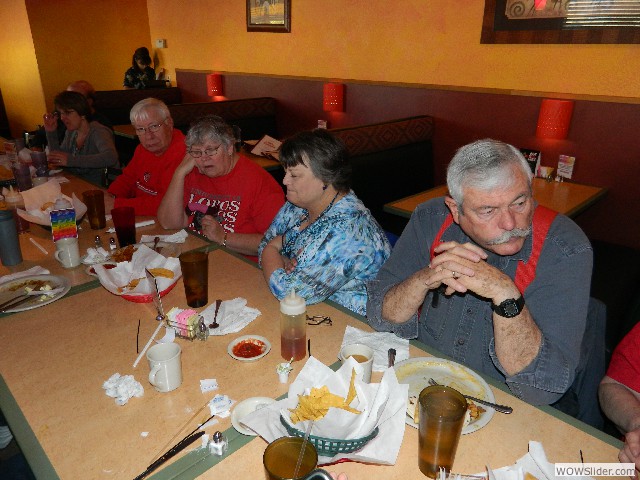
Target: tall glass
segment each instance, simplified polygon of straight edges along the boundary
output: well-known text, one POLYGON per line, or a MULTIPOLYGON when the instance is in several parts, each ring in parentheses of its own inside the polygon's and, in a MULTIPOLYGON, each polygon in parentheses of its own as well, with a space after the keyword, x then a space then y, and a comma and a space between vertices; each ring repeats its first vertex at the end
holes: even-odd
POLYGON ((119 207, 111 210, 112 217, 119 245, 121 248, 126 246, 136 244, 135 210, 131 207, 119 207))
POLYGON ((462 429, 467 408, 467 402, 463 395, 453 388, 442 386, 429 386, 421 391, 419 397, 419 437, 418 460, 420 470, 425 476, 436 478, 441 468, 445 470, 447 474, 451 471, 462 429))
POLYGON ((266 480, 283 480, 302 479, 315 469, 318 459, 316 450, 312 443, 307 442, 303 451, 303 438, 297 437, 281 437, 268 445, 263 454, 263 463, 265 470, 265 476, 266 480), (299 468, 297 474, 295 474, 296 467, 301 452, 303 452, 299 468))
POLYGON ((193 308, 202 307, 208 303, 208 255, 204 252, 188 252, 180 254, 179 259, 181 267, 187 305, 193 308))

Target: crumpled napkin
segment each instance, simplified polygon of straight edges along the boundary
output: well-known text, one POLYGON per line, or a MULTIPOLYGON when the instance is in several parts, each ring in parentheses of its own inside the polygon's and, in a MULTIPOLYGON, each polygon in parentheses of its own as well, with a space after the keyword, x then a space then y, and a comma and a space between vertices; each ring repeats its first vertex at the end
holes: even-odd
POLYGON ((526 472, 541 480, 543 479, 554 480, 558 479, 577 480, 581 479, 585 480, 594 478, 587 476, 576 476, 566 477, 554 475, 554 469, 555 465, 547 460, 546 454, 542 445, 540 442, 530 441, 528 447, 528 453, 522 457, 513 465, 494 470, 487 466, 487 469, 490 479, 499 480, 523 480, 526 472))
POLYGON ((341 348, 346 345, 356 343, 365 344, 374 350, 374 359, 372 369, 375 371, 385 371, 388 367, 388 352, 389 348, 394 348, 396 352, 395 362, 398 363, 409 358, 409 340, 401 338, 390 332, 367 332, 347 325, 341 346, 341 348))
POLYGON ((167 258, 141 244, 133 254, 131 262, 119 262, 113 269, 105 269, 103 265, 98 264, 93 267, 103 287, 115 295, 126 295, 137 296, 148 295, 154 292, 153 287, 146 278, 145 268, 164 268, 170 270, 174 273, 173 279, 160 276, 156 276, 158 286, 161 293, 177 281, 181 276, 181 270, 179 260, 173 257, 167 258), (141 279, 135 288, 123 288, 135 279, 141 279))
POLYGON ((107 395, 115 399, 115 403, 121 406, 126 404, 131 397, 142 397, 144 394, 144 390, 141 384, 131 375, 126 375, 122 376, 118 373, 114 373, 103 385, 103 389, 105 389, 107 395))
POLYGON ((110 254, 104 248, 101 247, 97 248, 88 248, 86 256, 81 260, 86 264, 92 264, 103 263, 110 259, 110 254))
POLYGON ((35 266, 27 270, 10 274, 0 277, 0 284, 6 282, 14 280, 20 278, 33 275, 45 275, 50 273, 50 271, 44 268, 39 266, 35 266))
POLYGON ((160 242, 171 243, 184 243, 189 234, 184 229, 170 235, 142 235, 140 242, 143 243, 153 243, 158 236, 160 242))
MULTIPOLYGON (((150 220, 146 220, 138 222, 135 223, 135 227, 136 229, 155 224, 155 220, 151 219, 150 220)), ((114 233, 116 232, 115 227, 111 227, 106 230, 106 233, 114 233)))
POLYGON ((71 202, 76 212, 76 218, 79 219, 83 217, 87 210, 87 206, 75 196, 74 192, 71 198, 61 193, 60 183, 56 181, 50 181, 32 188, 21 193, 25 203, 25 210, 20 209, 16 210, 21 217, 30 222, 46 226, 51 226, 50 210, 42 211, 41 209, 42 205, 48 202, 54 202, 59 198, 63 198, 71 202))
MULTIPOLYGON (((210 328, 208 334, 217 336, 235 333, 241 330, 261 314, 259 310, 247 306, 247 300, 239 297, 232 300, 227 300, 222 302, 219 309, 217 319, 219 327, 214 329, 210 328)), ((203 310, 200 314, 204 319, 206 325, 213 323, 215 314, 215 302, 203 310)))
MULTIPOLYGON (((336 373, 314 357, 310 357, 296 378, 290 386, 287 398, 264 407, 242 418, 241 423, 257 433, 269 442, 288 434, 280 420, 281 413, 289 417, 289 409, 294 409, 298 403, 298 395, 308 393, 311 387, 320 387, 326 385, 332 393, 346 397, 350 384, 352 368, 361 374, 356 376, 355 385, 357 396, 350 405, 363 413, 355 415, 342 409, 331 408, 325 417, 315 422, 311 431, 311 435, 337 439, 352 439, 364 437, 378 427, 380 433, 357 452, 337 454, 333 457, 319 456, 319 463, 324 464, 334 462, 344 458, 369 463, 390 465, 395 463, 404 435, 408 385, 399 384, 394 369, 387 369, 379 384, 366 384, 361 381, 362 366, 350 357, 336 373)), ((306 431, 308 422, 302 422, 294 426, 299 430, 306 431)))

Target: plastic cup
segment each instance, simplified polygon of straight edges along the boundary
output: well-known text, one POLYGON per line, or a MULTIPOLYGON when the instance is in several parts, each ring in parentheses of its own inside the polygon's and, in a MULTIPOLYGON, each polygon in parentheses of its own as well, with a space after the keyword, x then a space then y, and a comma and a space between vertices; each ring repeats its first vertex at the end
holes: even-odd
POLYGON ((463 395, 456 390, 445 386, 429 386, 421 391, 419 397, 419 436, 418 459, 419 468, 424 475, 435 479, 442 467, 448 474, 451 470, 462 429, 467 408, 467 402, 463 395))
POLYGON ((19 191, 29 190, 33 185, 30 171, 29 166, 21 162, 15 162, 11 167, 15 178, 17 187, 19 191))
POLYGON ((49 171, 47 157, 45 152, 33 151, 30 153, 32 164, 36 171, 35 174, 36 177, 49 177, 49 171))
POLYGON ((180 255, 179 259, 181 267, 186 299, 188 307, 196 308, 204 306, 208 303, 208 257, 207 253, 201 252, 188 252, 180 255))
POLYGON ((91 229, 97 230, 105 228, 106 224, 104 196, 104 192, 101 190, 89 190, 82 193, 84 202, 87 206, 87 213, 91 229))
POLYGON ((281 437, 268 445, 263 454, 263 462, 266 480, 292 480, 301 479, 305 477, 317 467, 318 455, 312 443, 308 442, 306 443, 300 466, 297 475, 294 475, 299 456, 302 450, 303 438, 297 437, 281 437))
POLYGON ((126 246, 136 244, 135 209, 131 207, 118 207, 111 210, 112 217, 119 245, 121 248, 126 246))
POLYGON ((343 346, 339 353, 339 358, 343 364, 347 358, 351 357, 363 367, 362 381, 366 383, 370 383, 372 371, 372 365, 374 357, 374 352, 372 348, 363 344, 350 344, 343 346))

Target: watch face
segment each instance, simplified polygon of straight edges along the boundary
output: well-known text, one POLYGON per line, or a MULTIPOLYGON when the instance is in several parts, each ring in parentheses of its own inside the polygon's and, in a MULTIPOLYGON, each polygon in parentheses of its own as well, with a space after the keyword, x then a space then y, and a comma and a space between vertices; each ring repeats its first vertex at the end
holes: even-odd
POLYGON ((508 299, 510 300, 505 301, 502 306, 503 308, 504 316, 510 318, 518 315, 520 312, 515 300, 512 299, 508 299))

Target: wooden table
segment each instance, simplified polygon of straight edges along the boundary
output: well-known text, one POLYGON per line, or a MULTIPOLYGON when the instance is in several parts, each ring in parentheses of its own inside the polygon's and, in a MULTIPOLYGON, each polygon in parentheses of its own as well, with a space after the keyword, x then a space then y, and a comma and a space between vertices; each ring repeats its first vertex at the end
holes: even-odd
POLYGON ((115 135, 126 138, 132 140, 137 140, 138 138, 133 125, 129 124, 125 124, 121 125, 114 125, 113 130, 115 135))
MULTIPOLYGON (((86 273, 87 266, 82 264, 75 268, 65 269, 53 256, 55 245, 51 236, 51 232, 38 224, 30 224, 30 231, 19 236, 23 262, 17 265, 9 267, 0 265, 0 277, 12 273, 23 271, 35 266, 40 266, 49 270, 52 275, 61 275, 68 279, 72 287, 91 282, 97 282, 96 278, 86 273), (49 253, 44 253, 33 244, 30 239, 34 240, 49 253)), ((79 247, 81 255, 86 254, 88 248, 95 246, 95 239, 96 235, 100 236, 105 249, 109 250, 109 237, 117 238, 115 233, 107 233, 107 229, 113 226, 111 220, 107 222, 105 229, 97 230, 91 230, 86 214, 79 225, 79 247)), ((61 184, 62 193, 70 197, 74 193, 82 202, 82 192, 100 188, 72 175, 64 175, 70 182, 61 184)), ((155 219, 156 224, 138 228, 136 232, 138 237, 142 235, 167 235, 175 232, 176 230, 167 231, 162 228, 155 217, 137 217, 136 222, 155 219)), ((180 244, 181 250, 186 251, 205 246, 208 242, 195 235, 189 235, 184 244, 180 244)))
MULTIPOLYGON (((157 393, 147 382, 148 366, 144 359, 135 370, 131 365, 136 357, 136 333, 140 319, 140 345, 144 344, 156 326, 154 308, 149 304, 130 303, 98 288, 64 298, 35 311, 14 314, 0 320, 0 406, 37 477, 50 479, 105 478, 132 478, 144 470, 153 458, 200 408, 218 392, 238 401, 255 396, 279 397, 287 392, 288 385, 279 383, 274 369, 281 360, 279 349, 279 302, 273 297, 256 265, 215 246, 209 254, 209 301, 242 297, 263 314, 237 334, 210 338, 204 342, 177 340, 182 348, 183 383, 175 392, 157 393), (229 341, 243 334, 258 334, 270 339, 272 351, 260 361, 249 363, 235 361, 226 352, 229 341), (133 398, 124 406, 117 406, 100 387, 115 372, 134 375, 146 389, 143 398, 133 398), (201 394, 199 380, 217 378, 219 391, 201 394)), ((513 415, 498 414, 482 429, 461 439, 453 470, 470 473, 482 471, 487 464, 495 468, 510 465, 526 453, 529 439, 542 442, 550 462, 579 462, 581 451, 587 462, 616 462, 619 442, 548 407, 537 408, 520 401, 490 380, 497 402, 514 406, 513 415)), ((197 451, 188 452, 151 477, 156 479, 185 478, 221 479, 228 478, 262 478, 262 455, 267 443, 262 438, 242 436, 231 427, 229 418, 222 418, 206 432, 222 431, 230 441, 230 451, 221 459, 209 456, 195 466, 191 466, 202 455, 197 451)), ((334 326, 308 327, 313 355, 327 365, 334 364, 347 325, 370 331, 363 319, 330 302, 309 306, 308 315, 330 315, 334 326)), ((418 436, 416 430, 407 426, 396 464, 385 466, 345 463, 333 468, 348 473, 353 480, 372 478, 398 479, 421 478, 416 459, 418 436)), ((187 307, 181 279, 175 289, 164 297, 165 308, 187 307)), ((421 344, 413 341, 409 351, 412 357, 429 355, 421 344)), ((203 413, 191 422, 179 439, 209 415, 203 413)), ((292 379, 302 366, 295 364, 292 379)), ((381 373, 374 373, 373 381, 378 381, 381 373)))
MULTIPOLYGON (((540 178, 534 178, 532 184, 533 196, 540 204, 573 218, 600 199, 607 191, 606 187, 590 186, 567 182, 549 182, 540 178)), ((445 184, 434 188, 384 205, 384 211, 404 217, 409 218, 418 205, 431 199, 448 195, 448 189, 445 184)))

